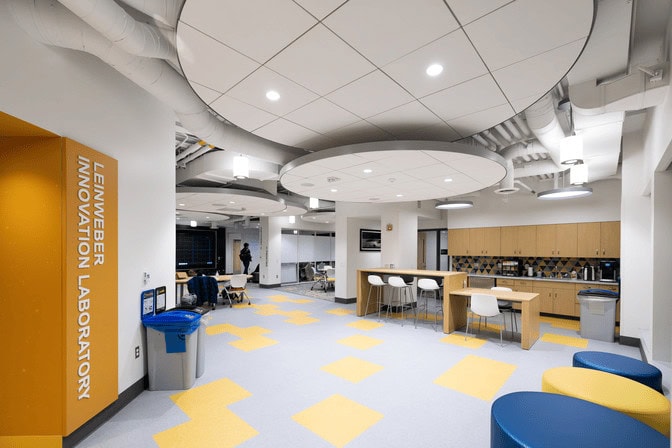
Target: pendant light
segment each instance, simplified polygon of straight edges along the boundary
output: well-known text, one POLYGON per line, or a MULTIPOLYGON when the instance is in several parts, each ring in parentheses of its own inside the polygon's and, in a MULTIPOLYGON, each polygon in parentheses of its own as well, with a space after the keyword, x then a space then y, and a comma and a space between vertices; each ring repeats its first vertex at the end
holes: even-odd
POLYGON ((441 210, 458 209, 469 208, 473 207, 473 202, 466 200, 448 200, 444 201, 441 201, 436 204, 434 208, 441 210))

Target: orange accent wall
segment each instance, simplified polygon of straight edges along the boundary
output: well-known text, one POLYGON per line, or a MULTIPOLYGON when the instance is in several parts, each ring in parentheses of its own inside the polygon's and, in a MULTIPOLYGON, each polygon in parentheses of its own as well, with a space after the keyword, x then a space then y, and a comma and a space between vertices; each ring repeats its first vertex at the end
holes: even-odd
POLYGON ((2 323, 4 366, 0 370, 0 442, 17 437, 44 436, 53 444, 53 436, 67 436, 118 398, 118 256, 117 161, 69 139, 57 137, 7 137, 0 134, 0 279, 2 286, 0 297, 0 316, 2 323))

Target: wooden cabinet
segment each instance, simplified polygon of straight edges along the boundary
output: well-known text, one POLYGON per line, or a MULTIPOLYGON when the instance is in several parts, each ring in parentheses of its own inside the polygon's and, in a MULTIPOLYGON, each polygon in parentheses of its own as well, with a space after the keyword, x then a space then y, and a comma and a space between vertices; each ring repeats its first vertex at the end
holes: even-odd
POLYGON ((577 311, 575 306, 576 300, 575 284, 571 283, 555 282, 537 282, 534 288, 536 292, 540 295, 540 312, 545 313, 569 316, 578 316, 577 311))
POLYGON ((473 228, 469 229, 469 255, 484 256, 500 256, 500 227, 488 227, 486 228, 473 228))
POLYGON ((448 255, 470 255, 469 248, 470 250, 470 229, 448 229, 448 255))
POLYGON ((537 250, 537 226, 510 226, 506 227, 501 227, 500 234, 500 252, 501 256, 536 256, 537 250))
POLYGON ((579 223, 577 226, 577 256, 584 258, 620 258, 620 222, 615 221, 603 222, 579 223))
POLYGON ((577 224, 571 223, 569 224, 562 224, 542 225, 536 226, 536 255, 540 257, 573 257, 577 256, 577 224))

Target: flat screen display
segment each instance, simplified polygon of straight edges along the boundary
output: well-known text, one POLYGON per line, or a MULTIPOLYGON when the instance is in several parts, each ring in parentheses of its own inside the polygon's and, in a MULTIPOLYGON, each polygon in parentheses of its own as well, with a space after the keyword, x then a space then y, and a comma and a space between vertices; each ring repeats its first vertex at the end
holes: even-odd
POLYGON ((212 269, 216 268, 217 251, 217 235, 215 230, 176 230, 176 270, 197 269, 212 269))

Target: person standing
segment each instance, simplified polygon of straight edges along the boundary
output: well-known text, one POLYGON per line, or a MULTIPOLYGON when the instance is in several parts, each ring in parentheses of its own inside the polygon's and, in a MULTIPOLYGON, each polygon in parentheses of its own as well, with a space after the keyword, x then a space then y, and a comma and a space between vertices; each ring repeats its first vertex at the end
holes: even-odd
POLYGON ((249 248, 249 243, 245 242, 239 256, 241 261, 242 261, 244 268, 244 274, 248 274, 249 265, 252 259, 251 252, 249 248))

